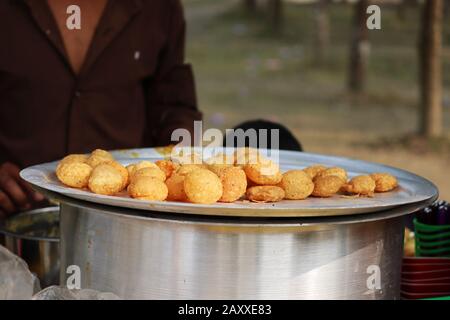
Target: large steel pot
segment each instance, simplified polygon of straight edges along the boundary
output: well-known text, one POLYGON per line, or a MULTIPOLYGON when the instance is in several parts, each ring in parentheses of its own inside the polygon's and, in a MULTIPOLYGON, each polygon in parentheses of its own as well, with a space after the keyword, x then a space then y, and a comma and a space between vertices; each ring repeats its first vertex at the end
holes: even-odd
POLYGON ((397 299, 400 295, 400 274, 403 244, 404 215, 412 212, 425 204, 418 204, 384 212, 355 216, 332 218, 304 218, 272 219, 201 217, 169 214, 147 213, 92 204, 80 201, 64 200, 61 209, 61 233, 62 265, 61 280, 63 284, 72 273, 65 274, 66 267, 77 265, 81 271, 81 286, 105 292, 112 292, 124 299, 397 299))
POLYGON ((4 235, 4 244, 6 248, 24 260, 29 265, 30 271, 34 273, 39 279, 42 288, 59 284, 59 276, 60 272, 59 267, 60 258, 59 243, 59 207, 51 207, 25 212, 14 216, 0 224, 0 235, 4 235))

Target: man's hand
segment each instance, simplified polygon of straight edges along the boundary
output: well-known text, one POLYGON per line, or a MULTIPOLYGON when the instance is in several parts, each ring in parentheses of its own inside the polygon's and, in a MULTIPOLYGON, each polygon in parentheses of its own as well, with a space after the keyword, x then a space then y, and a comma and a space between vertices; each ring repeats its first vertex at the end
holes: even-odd
POLYGON ((14 164, 6 162, 0 165, 0 220, 7 217, 7 216, 20 210, 29 210, 35 202, 39 202, 44 200, 43 196, 32 189, 29 184, 22 180, 19 175, 20 169, 14 164))

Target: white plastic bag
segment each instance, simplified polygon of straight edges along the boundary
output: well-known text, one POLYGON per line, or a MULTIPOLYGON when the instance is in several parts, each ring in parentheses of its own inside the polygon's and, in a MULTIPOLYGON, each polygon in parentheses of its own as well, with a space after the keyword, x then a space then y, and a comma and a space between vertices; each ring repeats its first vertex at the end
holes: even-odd
POLYGON ((104 293, 89 289, 75 290, 70 290, 64 287, 53 286, 45 289, 40 292, 33 297, 33 300, 120 300, 119 297, 111 293, 104 293))
POLYGON ((39 280, 30 271, 27 264, 20 258, 2 246, 0 246, 0 300, 26 300, 31 299, 34 294, 40 290, 39 280))

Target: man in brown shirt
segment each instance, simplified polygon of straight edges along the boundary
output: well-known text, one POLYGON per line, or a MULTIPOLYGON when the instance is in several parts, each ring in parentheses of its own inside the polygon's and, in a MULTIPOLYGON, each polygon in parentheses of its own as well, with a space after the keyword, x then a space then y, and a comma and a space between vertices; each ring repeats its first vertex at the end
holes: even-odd
POLYGON ((193 75, 189 65, 184 64, 185 23, 180 0, 0 0, 0 216, 29 208, 43 197, 33 193, 29 186, 18 177, 19 169, 27 166, 60 158, 67 154, 88 152, 96 148, 110 149, 157 146, 170 144, 172 131, 180 127, 193 131, 193 121, 201 119, 201 115, 197 109, 193 75), (70 29, 66 22, 69 16, 67 8, 76 4, 81 10, 81 29, 70 29))

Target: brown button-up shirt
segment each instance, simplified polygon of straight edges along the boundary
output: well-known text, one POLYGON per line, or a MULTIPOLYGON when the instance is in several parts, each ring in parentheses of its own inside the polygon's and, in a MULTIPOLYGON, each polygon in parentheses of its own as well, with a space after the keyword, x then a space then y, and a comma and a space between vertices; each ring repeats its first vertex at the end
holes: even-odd
POLYGON ((0 0, 0 162, 11 161, 23 167, 60 158, 66 154, 87 152, 95 148, 112 149, 169 145, 172 131, 178 127, 192 130, 194 121, 202 118, 197 109, 193 76, 189 65, 184 64, 185 23, 180 0, 109 0, 98 26, 81 70, 77 75, 71 68, 58 27, 46 0, 0 0))

